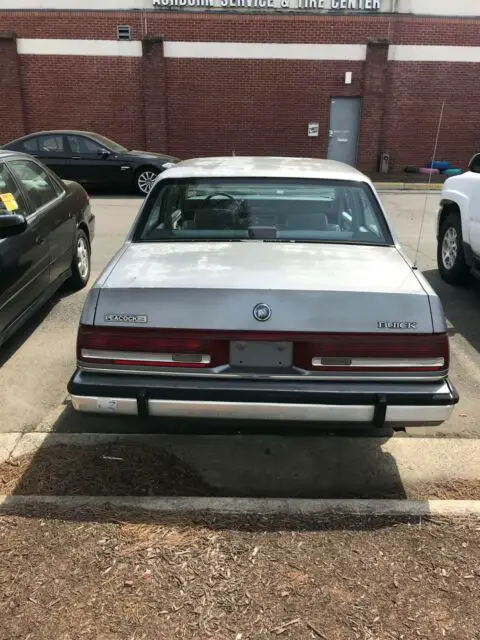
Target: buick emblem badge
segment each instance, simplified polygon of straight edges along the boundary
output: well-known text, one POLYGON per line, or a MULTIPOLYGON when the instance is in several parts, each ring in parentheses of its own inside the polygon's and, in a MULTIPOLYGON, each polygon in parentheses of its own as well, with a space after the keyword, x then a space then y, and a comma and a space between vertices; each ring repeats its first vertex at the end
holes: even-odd
POLYGON ((271 309, 269 305, 265 303, 258 303, 253 309, 253 316, 257 321, 262 322, 268 321, 271 317, 272 313, 271 309))

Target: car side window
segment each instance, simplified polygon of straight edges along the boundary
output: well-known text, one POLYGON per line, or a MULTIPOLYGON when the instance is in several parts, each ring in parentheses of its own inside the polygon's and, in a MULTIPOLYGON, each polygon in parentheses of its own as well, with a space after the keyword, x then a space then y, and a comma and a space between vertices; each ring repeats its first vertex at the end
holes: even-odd
POLYGON ((36 210, 44 206, 58 197, 57 193, 49 176, 46 170, 36 163, 29 160, 15 160, 10 163, 10 167, 24 187, 35 209, 36 210))
POLYGON ((39 143, 39 151, 42 152, 52 154, 64 154, 64 142, 63 135, 44 135, 38 137, 39 143))
POLYGON ((87 155, 96 154, 102 149, 101 145, 89 139, 82 136, 68 136, 68 142, 73 153, 80 155, 87 155))
POLYGON ((28 209, 24 195, 10 172, 6 164, 2 163, 0 165, 0 215, 7 213, 17 213, 25 215, 28 215, 28 209))
POLYGON ((23 142, 20 146, 21 146, 21 150, 27 153, 37 153, 38 151, 38 137, 33 137, 23 142))
POLYGON ((377 221, 377 217, 374 212, 373 208, 365 192, 360 190, 360 197, 364 218, 364 223, 366 227, 377 234, 380 234, 378 227, 377 221))

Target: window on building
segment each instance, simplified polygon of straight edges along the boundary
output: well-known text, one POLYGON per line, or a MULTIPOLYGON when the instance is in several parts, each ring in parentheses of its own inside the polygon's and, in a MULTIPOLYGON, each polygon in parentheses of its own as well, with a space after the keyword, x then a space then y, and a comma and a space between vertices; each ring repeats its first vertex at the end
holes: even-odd
POLYGON ((128 25, 118 25, 117 28, 117 39, 120 40, 130 40, 132 39, 131 32, 131 27, 128 25))

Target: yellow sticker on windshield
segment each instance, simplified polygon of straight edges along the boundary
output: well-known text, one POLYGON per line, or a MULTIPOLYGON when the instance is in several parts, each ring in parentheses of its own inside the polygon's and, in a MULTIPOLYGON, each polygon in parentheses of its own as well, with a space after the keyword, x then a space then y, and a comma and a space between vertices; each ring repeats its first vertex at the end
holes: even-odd
POLYGON ((12 193, 0 193, 0 199, 2 202, 6 210, 10 212, 18 210, 19 207, 17 202, 15 198, 12 193))

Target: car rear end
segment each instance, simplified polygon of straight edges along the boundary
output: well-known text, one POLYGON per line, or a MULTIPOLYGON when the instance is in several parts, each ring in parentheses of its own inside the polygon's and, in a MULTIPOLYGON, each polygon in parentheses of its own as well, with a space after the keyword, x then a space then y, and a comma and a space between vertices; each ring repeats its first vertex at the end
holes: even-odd
POLYGON ((448 341, 446 335, 406 336, 399 334, 381 337, 362 334, 262 334, 246 332, 230 333, 192 331, 125 329, 114 331, 82 326, 78 338, 78 369, 69 386, 74 407, 79 411, 147 416, 255 420, 302 421, 321 423, 364 423, 378 427, 439 424, 448 418, 458 398, 446 376, 448 365, 448 341))
MULTIPOLYGON (((79 411, 139 416, 302 422, 328 426, 349 424, 399 427, 440 424, 448 418, 459 398, 449 380, 449 346, 446 325, 438 298, 420 274, 412 269, 385 228, 384 233, 373 223, 365 241, 352 241, 352 234, 335 223, 323 201, 329 225, 314 242, 300 229, 293 233, 281 211, 290 183, 275 189, 281 199, 275 207, 277 232, 274 238, 261 216, 248 218, 255 229, 225 239, 224 227, 205 242, 203 232, 186 224, 176 235, 143 222, 141 212, 136 232, 111 263, 90 294, 83 312, 77 346, 78 367, 68 386, 74 407, 79 411)), ((369 185, 351 185, 350 197, 361 187, 375 209, 375 197, 369 185)), ((155 209, 153 193, 145 207, 155 209)), ((292 199, 285 208, 289 216, 292 209, 292 199)), ((241 193, 248 199, 248 189, 243 185, 241 193)), ((297 207, 304 200, 295 195, 297 207)), ((355 217, 355 206, 347 209, 355 217)))

